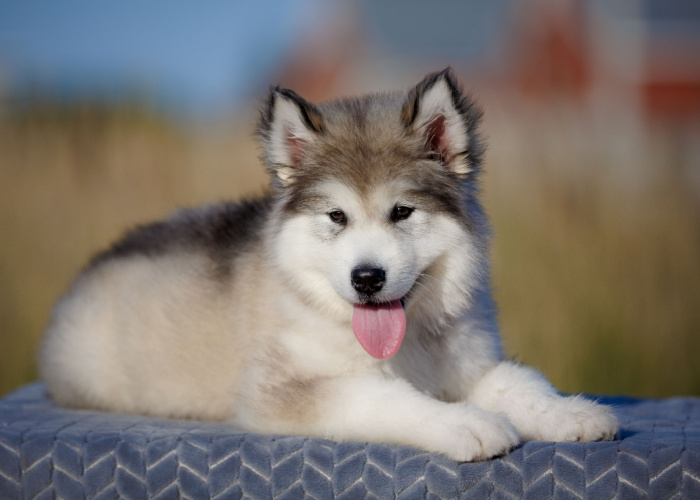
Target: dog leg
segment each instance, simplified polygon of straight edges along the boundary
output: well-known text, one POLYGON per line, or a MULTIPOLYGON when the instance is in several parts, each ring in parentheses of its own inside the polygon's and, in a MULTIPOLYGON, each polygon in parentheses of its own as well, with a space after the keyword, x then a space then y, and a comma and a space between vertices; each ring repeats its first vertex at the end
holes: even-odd
POLYGON ((506 415, 516 428, 523 440, 558 441, 593 441, 613 439, 618 429, 618 423, 610 408, 580 396, 563 397, 557 393, 555 389, 542 374, 533 369, 510 362, 502 362, 483 376, 477 383, 468 401, 488 410, 506 415))
POLYGON ((320 436, 337 440, 354 440, 397 443, 440 453, 458 461, 471 461, 485 459, 505 453, 519 442, 517 433, 507 418, 466 403, 444 403, 421 393, 403 379, 367 378, 344 378, 316 380, 307 384, 311 392, 304 394, 297 393, 293 400, 277 401, 278 406, 272 409, 270 400, 261 401, 260 409, 247 416, 246 408, 240 408, 235 424, 251 430, 320 436))

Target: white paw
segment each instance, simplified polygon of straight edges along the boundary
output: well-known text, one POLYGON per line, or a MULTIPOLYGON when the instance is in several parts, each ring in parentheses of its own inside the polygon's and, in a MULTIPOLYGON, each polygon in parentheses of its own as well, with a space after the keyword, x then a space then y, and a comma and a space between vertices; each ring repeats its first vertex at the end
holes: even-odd
POLYGON ((505 416, 497 413, 489 412, 473 406, 456 405, 458 410, 447 415, 447 422, 441 421, 442 427, 432 446, 426 446, 433 451, 437 451, 455 460, 462 461, 474 461, 483 460, 505 454, 521 441, 515 428, 505 416))
POLYGON ((537 422, 535 434, 532 439, 547 441, 591 441, 612 440, 617 432, 619 425, 617 419, 610 408, 580 396, 555 398, 547 405, 537 422))

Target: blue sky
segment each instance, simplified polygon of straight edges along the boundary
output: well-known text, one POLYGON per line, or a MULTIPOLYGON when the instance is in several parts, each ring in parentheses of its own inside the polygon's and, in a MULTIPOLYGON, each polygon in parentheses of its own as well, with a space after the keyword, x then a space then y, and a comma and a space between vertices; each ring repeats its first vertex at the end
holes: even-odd
POLYGON ((285 56, 293 41, 303 31, 314 4, 313 0, 248 0, 234 1, 212 0, 193 2, 157 0, 90 1, 86 0, 3 0, 0 4, 0 78, 13 85, 24 85, 29 82, 71 98, 71 94, 101 92, 101 97, 118 96, 125 87, 152 93, 155 99, 180 106, 211 110, 226 105, 234 104, 255 86, 266 85, 266 75, 285 56))

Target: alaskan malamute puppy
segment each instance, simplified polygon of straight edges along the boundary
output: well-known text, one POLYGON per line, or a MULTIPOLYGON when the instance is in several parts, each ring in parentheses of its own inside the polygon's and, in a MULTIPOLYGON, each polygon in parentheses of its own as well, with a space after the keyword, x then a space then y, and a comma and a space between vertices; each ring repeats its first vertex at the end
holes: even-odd
POLYGON ((521 440, 570 441, 612 439, 618 426, 610 410, 582 397, 561 397, 539 372, 502 359, 489 283, 489 226, 478 199, 478 179, 484 149, 478 131, 480 112, 448 70, 430 75, 408 92, 370 95, 313 105, 289 89, 270 90, 257 130, 264 149, 262 159, 271 176, 271 194, 257 199, 178 212, 165 221, 138 228, 92 261, 56 307, 41 350, 40 369, 52 398, 61 405, 170 417, 223 420, 250 432, 312 435, 333 439, 389 442, 415 446, 465 462, 504 454, 521 440))

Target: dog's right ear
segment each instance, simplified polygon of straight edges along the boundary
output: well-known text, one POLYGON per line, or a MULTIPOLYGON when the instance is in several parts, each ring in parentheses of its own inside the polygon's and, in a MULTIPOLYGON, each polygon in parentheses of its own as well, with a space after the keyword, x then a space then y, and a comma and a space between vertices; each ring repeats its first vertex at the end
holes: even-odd
POLYGON ((267 167, 283 186, 293 183, 296 175, 303 167, 309 151, 319 134, 324 132, 324 121, 318 109, 291 90, 276 87, 270 90, 266 104, 262 112, 257 131, 265 149, 263 156, 264 161, 267 167))

